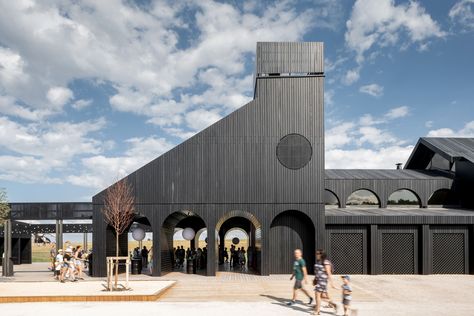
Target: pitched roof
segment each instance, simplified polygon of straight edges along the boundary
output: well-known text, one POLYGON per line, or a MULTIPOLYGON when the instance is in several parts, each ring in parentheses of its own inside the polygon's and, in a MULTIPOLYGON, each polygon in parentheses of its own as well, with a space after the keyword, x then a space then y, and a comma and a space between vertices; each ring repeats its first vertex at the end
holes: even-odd
POLYGON ((415 169, 420 168, 420 166, 431 159, 432 153, 436 153, 443 157, 452 163, 457 160, 464 159, 474 163, 474 138, 449 138, 427 137, 421 137, 404 167, 407 169, 415 169))
POLYGON ((325 179, 356 179, 385 180, 394 179, 398 180, 403 179, 422 179, 445 178, 452 178, 452 174, 446 172, 435 170, 409 170, 403 169, 399 170, 395 169, 325 169, 325 179))

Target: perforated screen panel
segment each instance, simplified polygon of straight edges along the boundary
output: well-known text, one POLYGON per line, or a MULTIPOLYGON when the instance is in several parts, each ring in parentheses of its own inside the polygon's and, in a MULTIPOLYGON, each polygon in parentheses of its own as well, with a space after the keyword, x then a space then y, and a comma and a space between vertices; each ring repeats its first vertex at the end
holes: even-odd
POLYGON ((364 250, 363 237, 363 233, 330 233, 330 249, 331 259, 334 265, 334 272, 337 274, 364 274, 363 265, 364 264, 363 257, 364 250))
POLYGON ((312 149, 311 144, 308 139, 301 135, 297 134, 289 134, 282 138, 277 146, 277 150, 276 154, 279 161, 282 165, 290 169, 299 169, 303 167, 311 160, 312 154, 312 149))
POLYGON ((465 250, 464 233, 432 233, 433 260, 432 273, 435 274, 465 274, 465 250))
POLYGON ((382 257, 382 264, 381 266, 383 274, 414 274, 415 272, 415 237, 413 233, 382 233, 382 247, 381 251, 382 257))

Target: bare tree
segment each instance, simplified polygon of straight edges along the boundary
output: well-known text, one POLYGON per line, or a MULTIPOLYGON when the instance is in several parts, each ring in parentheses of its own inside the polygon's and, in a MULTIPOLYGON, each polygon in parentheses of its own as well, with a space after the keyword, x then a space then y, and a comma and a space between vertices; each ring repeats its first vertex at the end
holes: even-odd
MULTIPOLYGON (((119 257, 119 236, 125 232, 132 222, 134 217, 134 197, 131 188, 126 180, 127 179, 122 179, 106 190, 104 201, 104 207, 102 210, 106 222, 115 230, 116 238, 116 257, 119 257)), ((115 289, 118 285, 118 259, 116 259, 115 270, 115 289)))
POLYGON ((5 221, 9 219, 10 209, 10 207, 8 203, 7 196, 6 192, 4 188, 0 188, 0 227, 2 227, 5 221))

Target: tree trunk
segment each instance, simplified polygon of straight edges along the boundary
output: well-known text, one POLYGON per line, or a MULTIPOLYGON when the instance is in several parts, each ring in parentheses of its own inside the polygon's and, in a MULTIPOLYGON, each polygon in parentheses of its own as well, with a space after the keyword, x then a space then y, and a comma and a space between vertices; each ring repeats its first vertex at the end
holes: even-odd
POLYGON ((117 289, 118 285, 118 267, 119 259, 118 261, 119 251, 119 235, 117 231, 116 232, 116 254, 115 271, 115 289, 117 289))

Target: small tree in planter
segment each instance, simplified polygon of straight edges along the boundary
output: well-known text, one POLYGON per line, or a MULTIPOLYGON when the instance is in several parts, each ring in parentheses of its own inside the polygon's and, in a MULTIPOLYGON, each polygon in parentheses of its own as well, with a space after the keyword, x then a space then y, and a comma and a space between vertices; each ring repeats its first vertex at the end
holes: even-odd
POLYGON ((116 291, 118 287, 119 240, 119 236, 125 232, 132 222, 134 217, 134 197, 131 188, 126 180, 127 179, 122 179, 106 190, 104 201, 104 206, 102 210, 105 220, 115 231, 116 239, 115 277, 114 288, 116 291))

